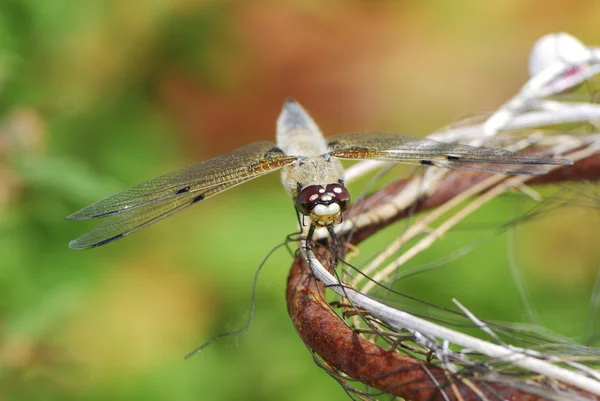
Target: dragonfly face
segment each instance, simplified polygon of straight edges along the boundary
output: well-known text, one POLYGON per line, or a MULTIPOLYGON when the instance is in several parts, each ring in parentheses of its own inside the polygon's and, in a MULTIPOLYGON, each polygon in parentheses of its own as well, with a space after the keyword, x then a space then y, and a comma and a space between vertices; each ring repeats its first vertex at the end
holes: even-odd
POLYGON ((320 185, 309 185, 301 189, 298 194, 295 201, 295 206, 299 213, 309 216, 314 224, 319 227, 325 227, 340 223, 342 219, 341 214, 350 206, 350 194, 343 184, 340 183, 336 184, 329 184, 324 187, 320 185))
POLYGON ((370 132, 342 135, 325 139, 315 123, 299 104, 287 99, 277 123, 277 145, 271 142, 255 142, 213 159, 152 179, 95 203, 69 216, 71 220, 103 219, 105 220, 88 233, 70 242, 69 247, 77 250, 101 246, 124 237, 196 203, 260 176, 282 169, 282 180, 299 213, 311 218, 308 240, 316 227, 327 227, 333 236, 332 226, 341 222, 342 212, 349 206, 350 196, 343 184, 343 169, 339 159, 368 159, 451 168, 469 169, 497 173, 520 174, 542 174, 546 172, 544 165, 556 164, 571 165, 570 160, 549 158, 529 153, 515 153, 500 149, 480 148, 457 144, 442 143, 427 139, 415 138, 392 133, 370 132))

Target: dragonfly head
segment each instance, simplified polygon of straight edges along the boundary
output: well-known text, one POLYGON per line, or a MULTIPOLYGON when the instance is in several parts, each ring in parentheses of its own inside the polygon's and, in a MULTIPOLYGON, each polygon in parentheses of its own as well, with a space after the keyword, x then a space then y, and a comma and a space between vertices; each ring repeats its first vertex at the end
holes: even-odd
POLYGON ((324 227, 333 225, 341 222, 341 213, 347 209, 350 204, 350 195, 348 191, 341 183, 328 184, 324 187, 320 185, 308 185, 300 190, 294 204, 301 214, 310 216, 313 223, 319 227, 324 227))

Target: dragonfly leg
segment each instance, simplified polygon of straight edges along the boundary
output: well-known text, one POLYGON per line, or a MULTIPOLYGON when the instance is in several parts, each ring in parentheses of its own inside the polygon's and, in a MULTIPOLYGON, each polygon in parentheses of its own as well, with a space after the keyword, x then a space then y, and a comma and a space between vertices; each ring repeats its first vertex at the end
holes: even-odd
POLYGON ((337 267, 338 257, 340 249, 340 245, 338 236, 337 235, 334 230, 333 226, 327 226, 327 229, 329 233, 332 240, 332 255, 333 257, 331 261, 331 266, 333 266, 333 271, 337 267))
MULTIPOLYGON (((305 242, 305 251, 308 258, 308 255, 308 254, 311 249, 311 243, 312 239, 315 229, 315 225, 311 223, 310 227, 309 228, 305 242)), ((310 264, 310 260, 308 259, 309 261, 309 266, 310 264)), ((312 269, 312 266, 309 267, 312 269)))
POLYGON ((298 223, 300 228, 300 232, 302 232, 302 227, 304 227, 304 216, 300 214, 300 212, 294 206, 294 209, 296 212, 298 223))
MULTIPOLYGON (((332 257, 330 261, 330 265, 334 270, 337 265, 338 259, 338 255, 340 250, 340 246, 339 239, 332 226, 328 226, 327 228, 332 240, 332 251, 331 253, 332 257)), ((310 251, 312 238, 316 227, 314 224, 311 224, 308 231, 306 239, 306 247, 305 249, 307 253, 310 251)))
POLYGON ((308 252, 310 249, 310 243, 314 234, 315 229, 315 225, 311 223, 311 224, 308 231, 306 239, 306 251, 308 252))

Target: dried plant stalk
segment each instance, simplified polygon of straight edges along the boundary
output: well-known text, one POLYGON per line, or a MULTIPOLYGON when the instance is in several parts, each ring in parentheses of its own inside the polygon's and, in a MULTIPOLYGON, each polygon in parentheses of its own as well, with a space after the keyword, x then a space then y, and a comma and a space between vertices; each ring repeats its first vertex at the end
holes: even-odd
MULTIPOLYGON (((303 241, 288 279, 288 309, 294 324, 307 346, 322 358, 334 377, 360 398, 372 398, 370 394, 361 392, 345 384, 347 378, 360 381, 384 393, 412 400, 565 400, 600 400, 600 374, 582 362, 600 365, 598 354, 592 350, 568 350, 561 356, 559 343, 553 355, 551 347, 547 353, 505 344, 486 323, 455 301, 465 318, 496 342, 485 341, 425 320, 370 298, 365 294, 374 286, 371 280, 360 288, 361 276, 354 277, 351 287, 327 271, 328 260, 325 248, 313 247, 309 249, 303 241), (349 304, 343 311, 352 313, 352 327, 339 317, 325 300, 326 285, 349 304), (386 341, 389 349, 377 345, 386 341), (370 326, 366 333, 361 322, 370 326), (399 353, 401 346, 406 355, 399 353)), ((519 92, 484 122, 469 120, 433 134, 429 138, 449 142, 459 141, 477 146, 504 139, 498 133, 514 130, 533 129, 526 138, 511 145, 520 150, 533 146, 548 150, 550 154, 568 154, 576 166, 564 168, 550 168, 550 173, 542 176, 509 178, 477 172, 429 170, 420 180, 400 180, 356 203, 345 215, 345 221, 335 229, 342 243, 355 245, 385 227, 411 214, 441 206, 438 211, 418 221, 364 269, 375 280, 389 280, 400 265, 432 244, 449 229, 488 200, 511 188, 519 188, 533 196, 538 196, 524 185, 600 179, 599 133, 600 108, 592 98, 580 102, 559 96, 600 74, 600 49, 587 47, 566 33, 545 35, 533 48, 532 57, 536 66, 535 73, 519 92), (432 230, 428 230, 430 223, 474 194, 484 194, 432 230), (409 240, 420 234, 425 236, 391 264, 381 268, 383 262, 409 240), (557 136, 545 136, 539 128, 559 124, 572 124, 557 136), (580 125, 579 135, 567 135, 574 123, 580 125)), ((378 167, 376 162, 367 162, 350 168, 345 179, 351 180, 378 167)))
MULTIPOLYGON (((325 288, 314 277, 302 256, 297 255, 288 279, 287 296, 288 310, 295 326, 307 346, 321 357, 327 364, 351 378, 372 386, 383 392, 413 400, 480 400, 485 399, 538 400, 555 398, 543 388, 536 394, 536 382, 528 382, 525 390, 512 383, 487 383, 475 385, 468 379, 456 380, 451 374, 439 366, 383 348, 367 340, 341 320, 324 299, 325 288)), ((379 230, 411 213, 430 209, 439 206, 466 189, 487 178, 490 174, 464 171, 451 171, 434 192, 424 198, 412 209, 398 210, 395 216, 362 228, 351 236, 352 244, 357 244, 379 230)), ((594 154, 567 168, 559 168, 546 175, 530 179, 529 184, 538 184, 592 180, 597 181, 600 177, 600 154, 594 154)), ((387 199, 396 195, 407 185, 408 181, 404 180, 395 183, 368 197, 350 210, 368 210, 378 206, 387 199)), ((593 400, 600 400, 600 395, 595 395, 570 385, 554 382, 554 390, 593 400)))

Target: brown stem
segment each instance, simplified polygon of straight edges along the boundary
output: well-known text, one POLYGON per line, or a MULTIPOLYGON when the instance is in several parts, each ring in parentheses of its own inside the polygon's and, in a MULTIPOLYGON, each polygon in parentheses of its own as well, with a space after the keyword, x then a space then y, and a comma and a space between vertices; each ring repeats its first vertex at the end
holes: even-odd
MULTIPOLYGON (((453 170, 447 174, 443 181, 439 183, 434 193, 423 199, 414 207, 398 211, 396 215, 389 219, 362 228, 353 234, 351 243, 356 244, 383 228, 405 217, 409 214, 431 209, 440 205, 476 184, 488 178, 492 174, 480 172, 461 170, 453 170)), ((556 169, 545 175, 537 176, 528 181, 527 185, 582 181, 586 180, 595 181, 600 180, 600 154, 595 154, 576 163, 572 166, 568 166, 556 169)), ((362 201, 352 206, 345 217, 350 217, 353 211, 364 211, 378 206, 386 200, 399 194, 410 180, 400 180, 367 197, 362 201)))
MULTIPOLYGON (((322 284, 314 279, 301 256, 297 256, 288 277, 287 294, 288 311, 299 334, 308 347, 315 352, 327 363, 336 369, 381 391, 412 400, 481 400, 480 396, 461 380, 452 381, 445 371, 438 367, 378 346, 358 335, 338 317, 324 299, 324 289, 322 284)), ((355 233, 352 238, 352 243, 358 243, 385 226, 404 217, 409 213, 426 210, 440 205, 466 189, 488 177, 489 174, 466 171, 451 171, 433 194, 423 199, 415 209, 399 211, 392 219, 366 227, 355 233)), ((600 155, 596 154, 578 162, 574 166, 557 169, 546 175, 533 178, 529 183, 536 184, 586 180, 598 180, 600 176, 600 155)), ((502 399, 534 401, 546 398, 518 390, 508 385, 496 384, 476 387, 490 400, 502 399)), ((406 186, 407 181, 399 181, 368 197, 352 208, 356 210, 367 210, 380 204, 386 199, 395 195, 406 186)), ((596 396, 562 384, 563 389, 569 389, 593 400, 600 400, 600 396, 596 396)))

